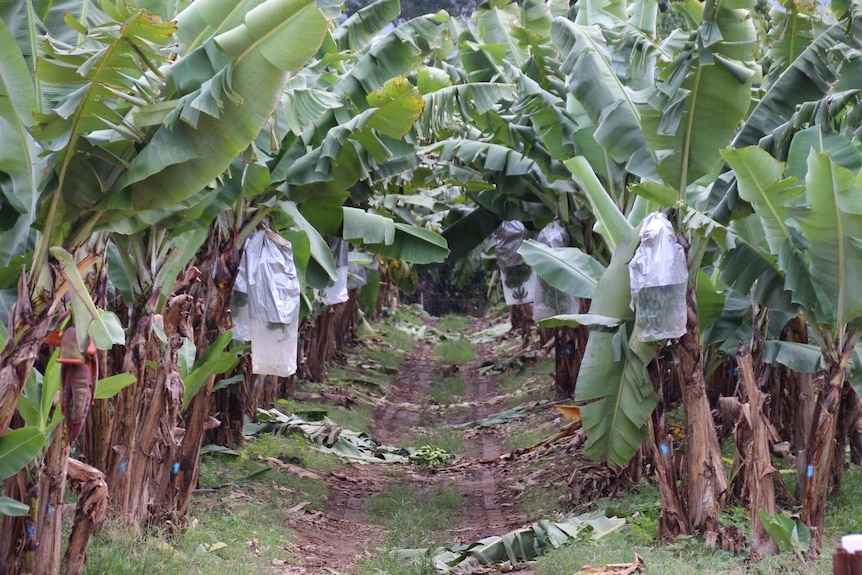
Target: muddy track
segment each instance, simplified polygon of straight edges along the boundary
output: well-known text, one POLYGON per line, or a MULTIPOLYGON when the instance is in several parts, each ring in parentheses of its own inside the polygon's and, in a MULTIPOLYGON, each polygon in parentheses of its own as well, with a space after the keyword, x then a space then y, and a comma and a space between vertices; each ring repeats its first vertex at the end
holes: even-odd
POLYGON ((374 436, 381 445, 394 444, 404 431, 418 425, 422 414, 420 407, 428 402, 427 395, 432 383, 435 366, 434 360, 430 358, 431 344, 423 341, 419 343, 416 349, 407 356, 399 369, 397 386, 386 399, 386 405, 376 411, 372 432, 374 436))
MULTIPOLYGON (((298 545, 298 555, 305 558, 304 567, 294 567, 286 573, 303 574, 322 573, 347 575, 354 572, 353 567, 358 560, 369 555, 386 537, 376 526, 365 523, 363 509, 366 500, 394 481, 384 465, 352 465, 341 473, 333 473, 327 478, 328 502, 325 512, 309 515, 310 524, 298 545)), ((457 490, 464 500, 463 514, 458 526, 449 531, 450 542, 470 543, 487 536, 504 534, 521 526, 517 517, 500 498, 505 474, 504 463, 492 462, 503 453, 503 432, 498 428, 464 431, 468 455, 455 465, 436 469, 432 472, 409 472, 400 480, 424 484, 442 483, 457 490)), ((425 424, 456 424, 483 419, 505 408, 495 403, 497 378, 479 373, 482 359, 477 359, 459 370, 467 391, 466 399, 470 407, 449 418, 424 408, 432 403, 428 394, 438 367, 431 353, 432 344, 421 342, 415 351, 409 354, 399 369, 397 385, 386 399, 386 404, 376 410, 372 433, 380 444, 394 444, 413 429, 425 424)), ((480 345, 478 358, 486 358, 493 353, 489 344, 480 345)), ((530 575, 533 571, 526 569, 519 573, 530 575)))

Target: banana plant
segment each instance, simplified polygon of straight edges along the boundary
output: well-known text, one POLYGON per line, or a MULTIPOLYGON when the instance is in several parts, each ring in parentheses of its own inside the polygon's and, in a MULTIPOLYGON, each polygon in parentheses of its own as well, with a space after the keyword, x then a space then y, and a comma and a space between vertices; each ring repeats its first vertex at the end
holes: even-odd
POLYGON ((752 217, 760 220, 766 232, 766 243, 755 248, 785 277, 785 288, 808 322, 820 350, 825 385, 820 395, 807 452, 806 482, 802 519, 812 528, 818 547, 822 539, 826 500, 832 469, 833 448, 838 411, 847 382, 847 371, 862 333, 862 300, 855 288, 856 280, 862 272, 862 253, 858 246, 859 209, 860 159, 857 151, 853 169, 840 165, 822 145, 812 146, 806 130, 795 135, 809 151, 803 163, 801 154, 794 154, 787 164, 778 162, 762 149, 755 147, 728 150, 723 154, 736 175, 740 197, 755 207, 752 217))

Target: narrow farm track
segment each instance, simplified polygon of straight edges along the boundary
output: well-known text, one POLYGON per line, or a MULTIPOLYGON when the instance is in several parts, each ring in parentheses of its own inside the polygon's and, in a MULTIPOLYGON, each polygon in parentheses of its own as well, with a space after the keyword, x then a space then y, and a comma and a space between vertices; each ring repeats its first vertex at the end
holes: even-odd
MULTIPOLYGON (((504 453, 504 431, 499 427, 462 431, 468 455, 453 465, 431 469, 407 467, 404 473, 393 473, 391 466, 382 464, 355 465, 327 477, 328 503, 324 513, 308 513, 308 525, 303 528, 295 552, 303 564, 287 567, 286 573, 298 575, 313 574, 347 575, 354 573, 357 562, 378 552, 385 545, 386 533, 368 522, 364 509, 367 499, 393 486, 405 483, 424 489, 439 485, 454 489, 463 499, 462 515, 448 533, 448 543, 471 543, 485 537, 504 534, 522 526, 517 513, 501 499, 506 464, 495 460, 504 453)), ((491 344, 480 345, 477 359, 458 370, 467 390, 463 401, 468 407, 445 415, 445 410, 433 409, 429 392, 440 369, 432 353, 433 344, 422 341, 405 359, 399 369, 396 386, 375 413, 372 434, 380 444, 395 445, 401 438, 437 426, 459 424, 485 418, 505 408, 496 403, 498 376, 479 373, 481 365, 493 352, 491 344)), ((521 569, 519 573, 530 575, 533 570, 521 569)))

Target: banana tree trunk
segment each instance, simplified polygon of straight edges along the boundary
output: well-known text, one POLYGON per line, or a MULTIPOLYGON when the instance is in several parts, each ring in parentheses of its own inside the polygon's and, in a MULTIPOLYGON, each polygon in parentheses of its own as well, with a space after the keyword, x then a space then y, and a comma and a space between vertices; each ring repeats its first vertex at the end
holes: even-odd
POLYGON ((516 304, 509 306, 510 310, 510 319, 512 328, 512 332, 522 338, 525 343, 529 340, 534 322, 532 318, 533 314, 533 303, 526 303, 524 304, 516 304))
POLYGON ((753 558, 764 558, 778 553, 777 545, 765 528, 760 519, 759 512, 764 510, 771 515, 775 515, 775 490, 773 475, 776 471, 771 462, 769 443, 769 423, 763 411, 765 396, 759 389, 758 380, 752 362, 752 354, 740 343, 737 352, 737 361, 741 383, 748 400, 747 411, 749 417, 741 416, 740 425, 747 424, 750 428, 748 443, 743 446, 745 457, 745 491, 749 499, 749 510, 752 522, 751 531, 751 551, 753 558))
POLYGON ((675 540, 678 536, 690 533, 687 517, 684 511, 677 486, 673 452, 673 440, 667 430, 664 406, 660 400, 652 415, 652 440, 650 444, 653 451, 652 456, 654 462, 656 477, 660 492, 661 502, 661 512, 657 536, 657 541, 675 540))
POLYGON ((111 495, 111 507, 130 521, 134 519, 125 513, 130 501, 132 487, 129 466, 130 461, 138 450, 136 431, 138 425, 140 404, 143 398, 152 396, 155 383, 155 372, 147 365, 149 361, 157 361, 159 356, 159 343, 153 332, 154 315, 147 304, 142 304, 132 312, 122 370, 135 376, 136 382, 122 390, 116 398, 110 440, 111 448, 107 454, 106 479, 111 495))
POLYGON ((830 490, 833 471, 832 467, 835 454, 836 420, 842 398, 847 366, 855 347, 855 340, 845 344, 840 360, 827 367, 824 387, 815 408, 814 420, 806 454, 806 481, 801 518, 811 531, 812 536, 811 549, 814 554, 819 553, 822 544, 827 495, 830 490))
POLYGON ((178 353, 184 342, 184 338, 193 336, 190 319, 194 311, 195 301, 191 295, 183 294, 169 299, 163 317, 163 330, 167 337, 167 344, 158 367, 154 387, 142 396, 137 415, 139 425, 135 433, 135 448, 128 454, 128 499, 123 502, 122 514, 126 520, 146 525, 158 520, 151 515, 151 502, 155 500, 159 479, 165 466, 172 467, 174 463, 170 458, 171 448, 176 442, 177 424, 183 400, 184 389, 177 361, 178 353))
POLYGON ((37 509, 35 521, 37 547, 35 557, 35 572, 46 575, 55 575, 59 573, 62 555, 62 511, 64 503, 66 480, 66 464, 70 451, 65 425, 56 428, 53 439, 44 459, 37 486, 37 509))
POLYGON ((213 393, 212 398, 212 410, 220 424, 211 431, 208 435, 210 442, 219 445, 234 448, 242 443, 243 437, 242 429, 245 415, 253 417, 257 414, 258 400, 271 386, 267 384, 271 380, 277 380, 276 376, 258 376, 252 373, 250 357, 246 356, 240 362, 237 371, 244 375, 243 380, 213 393))
POLYGON ((17 287, 17 300, 10 315, 9 336, 5 347, 0 355, 0 435, 4 434, 8 429, 16 410, 18 399, 49 330, 50 316, 49 302, 53 297, 55 286, 45 292, 34 302, 31 297, 23 271, 17 287))
POLYGON ((92 535, 105 519, 108 507, 108 490, 104 475, 99 469, 85 464, 75 459, 68 459, 67 474, 70 481, 77 492, 78 498, 75 517, 63 563, 62 571, 63 575, 82 575, 83 569, 92 535))
POLYGON ((847 412, 851 414, 848 418, 850 424, 848 432, 851 454, 851 462, 856 465, 862 465, 862 397, 850 388, 849 392, 850 398, 848 401, 855 404, 854 408, 847 412))
POLYGON ((830 487, 831 467, 834 451, 836 420, 841 393, 840 385, 830 378, 815 409, 814 422, 806 453, 806 481, 801 518, 812 532, 812 549, 817 553, 821 548, 826 506, 826 497, 830 487))
POLYGON ((332 320, 335 306, 326 306, 316 315, 305 320, 300 330, 301 347, 303 360, 298 364, 298 375, 313 382, 320 382, 325 379, 327 358, 334 356, 335 339, 332 324, 332 320))
MULTIPOLYGON (((32 513, 22 517, 2 516, 2 529, 0 529, 0 573, 8 574, 27 573, 34 573, 35 555, 36 547, 35 528, 32 513)), ((30 484, 29 470, 25 468, 6 480, 4 494, 14 500, 30 503, 30 484)))
MULTIPOLYGON (((589 326, 580 326, 576 328, 560 327, 552 329, 554 339, 555 359, 555 390, 557 399, 569 399, 574 395, 577 378, 588 340, 589 332, 589 326)), ((590 300, 581 298, 579 312, 584 314, 589 312, 590 300)))
MULTIPOLYGON (((183 525, 188 512, 192 491, 197 485, 200 472, 200 453, 205 432, 208 428, 210 408, 213 402, 214 375, 193 397, 185 414, 181 443, 169 443, 169 465, 163 465, 154 507, 159 517, 170 520, 174 525, 183 525)), ((198 350, 205 349, 227 330, 230 324, 229 306, 234 279, 239 262, 239 254, 232 235, 221 241, 214 225, 211 230, 208 247, 199 258, 197 266, 201 271, 201 281, 189 285, 189 293, 198 301, 206 302, 202 314, 195 314, 191 323, 195 325, 197 334, 196 345, 198 350)))
POLYGON ((685 432, 683 481, 686 487, 685 504, 690 528, 701 533, 718 532, 718 518, 722 507, 727 485, 718 439, 705 387, 704 362, 699 339, 696 294, 695 286, 690 286, 687 292, 687 330, 674 348, 674 356, 683 385, 682 394, 685 432))

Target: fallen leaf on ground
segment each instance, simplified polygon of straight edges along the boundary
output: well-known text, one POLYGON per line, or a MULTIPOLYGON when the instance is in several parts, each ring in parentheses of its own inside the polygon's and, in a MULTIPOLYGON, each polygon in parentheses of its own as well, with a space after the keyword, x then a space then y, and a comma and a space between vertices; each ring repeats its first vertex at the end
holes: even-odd
POLYGON ((630 575, 636 572, 643 573, 645 565, 641 555, 635 554, 635 559, 632 563, 612 564, 601 566, 591 566, 587 565, 582 567, 575 575, 630 575))

